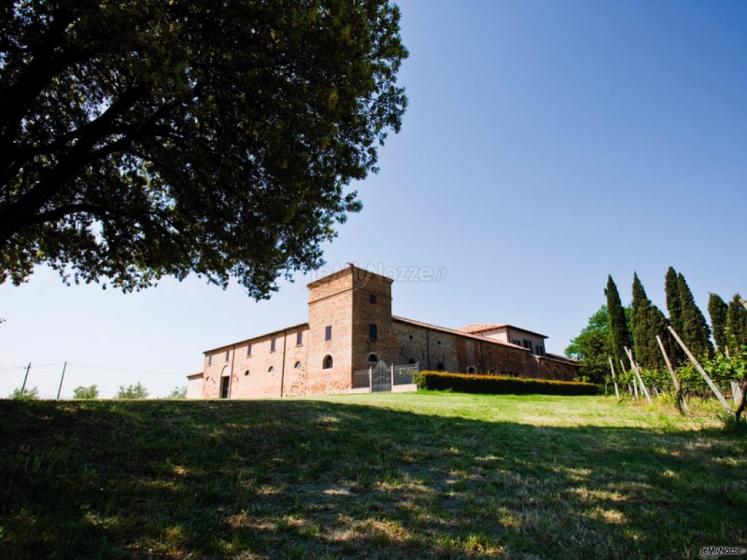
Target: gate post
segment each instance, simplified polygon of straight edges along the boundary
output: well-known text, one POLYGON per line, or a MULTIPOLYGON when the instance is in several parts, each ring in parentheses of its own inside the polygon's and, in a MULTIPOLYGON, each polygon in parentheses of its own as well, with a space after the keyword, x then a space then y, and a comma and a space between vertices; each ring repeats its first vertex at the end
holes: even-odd
POLYGON ((369 392, 372 392, 372 366, 369 366, 369 392))
POLYGON ((390 367, 391 378, 390 391, 393 391, 394 383, 394 367, 393 362, 390 367))

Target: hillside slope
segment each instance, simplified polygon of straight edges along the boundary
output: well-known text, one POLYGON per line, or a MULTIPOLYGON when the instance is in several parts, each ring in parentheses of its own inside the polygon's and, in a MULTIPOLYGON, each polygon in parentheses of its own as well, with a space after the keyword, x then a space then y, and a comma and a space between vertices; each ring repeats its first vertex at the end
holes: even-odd
POLYGON ((682 420, 669 409, 623 406, 602 397, 524 397, 418 393, 345 396, 316 400, 205 402, 174 401, 0 402, 0 558, 234 557, 335 557, 400 558, 486 556, 570 558, 695 558, 701 546, 746 544, 747 442, 698 420, 682 420))

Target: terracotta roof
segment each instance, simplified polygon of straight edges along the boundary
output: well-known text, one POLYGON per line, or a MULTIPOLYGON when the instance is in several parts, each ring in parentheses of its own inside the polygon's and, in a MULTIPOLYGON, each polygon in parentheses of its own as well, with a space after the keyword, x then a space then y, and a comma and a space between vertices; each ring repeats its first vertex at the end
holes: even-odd
POLYGON ((480 335, 467 333, 459 330, 439 326, 397 316, 392 316, 393 320, 433 330, 477 340, 496 344, 522 350, 529 352, 529 350, 521 346, 480 335))
POLYGON ((495 323, 473 323, 461 327, 457 330, 473 334, 505 328, 508 328, 545 338, 549 338, 546 335, 507 323, 503 323, 499 324, 495 323))
POLYGON ((505 324, 487 323, 473 323, 457 328, 456 330, 467 333, 477 333, 491 330, 495 330, 506 326, 505 324))
POLYGON ((282 333, 286 331, 296 330, 303 327, 308 327, 308 322, 298 324, 252 337, 232 343, 209 349, 204 351, 203 354, 207 354, 215 351, 229 349, 255 340, 282 333))

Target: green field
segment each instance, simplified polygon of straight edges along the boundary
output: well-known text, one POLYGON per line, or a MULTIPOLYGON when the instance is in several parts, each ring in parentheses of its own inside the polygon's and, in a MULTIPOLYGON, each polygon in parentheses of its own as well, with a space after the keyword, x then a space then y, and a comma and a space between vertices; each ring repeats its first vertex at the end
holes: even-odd
POLYGON ((747 545, 747 437, 722 432, 717 421, 696 417, 683 420, 671 407, 621 404, 605 397, 498 396, 420 393, 337 396, 316 400, 192 402, 186 401, 0 402, 0 558, 90 558, 101 557, 212 558, 318 558, 333 557, 400 558, 494 556, 510 558, 696 558, 702 545, 747 545))

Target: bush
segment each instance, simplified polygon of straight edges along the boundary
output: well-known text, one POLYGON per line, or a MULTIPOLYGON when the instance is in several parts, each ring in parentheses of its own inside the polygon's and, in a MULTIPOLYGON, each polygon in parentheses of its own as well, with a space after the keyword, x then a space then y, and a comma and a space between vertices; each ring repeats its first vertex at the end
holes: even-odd
POLYGON ((76 387, 73 391, 73 398, 81 400, 90 400, 97 399, 99 394, 97 386, 96 384, 87 387, 85 386, 80 386, 76 387))
POLYGON ((451 390, 468 393, 507 394, 543 394, 566 395, 594 395, 599 394, 599 386, 591 383, 502 376, 452 373, 447 373, 436 371, 421 371, 418 376, 418 385, 422 388, 434 390, 451 390))
POLYGON ((180 387, 175 387, 171 392, 168 397, 170 399, 185 399, 187 394, 187 386, 182 386, 180 387))
POLYGON ((148 397, 149 393, 145 387, 139 382, 135 385, 130 385, 126 387, 120 386, 119 390, 115 398, 122 399, 144 399, 148 397))
POLYGON ((14 389, 9 398, 16 400, 34 400, 38 399, 38 388, 34 387, 34 388, 23 391, 19 388, 14 389))

